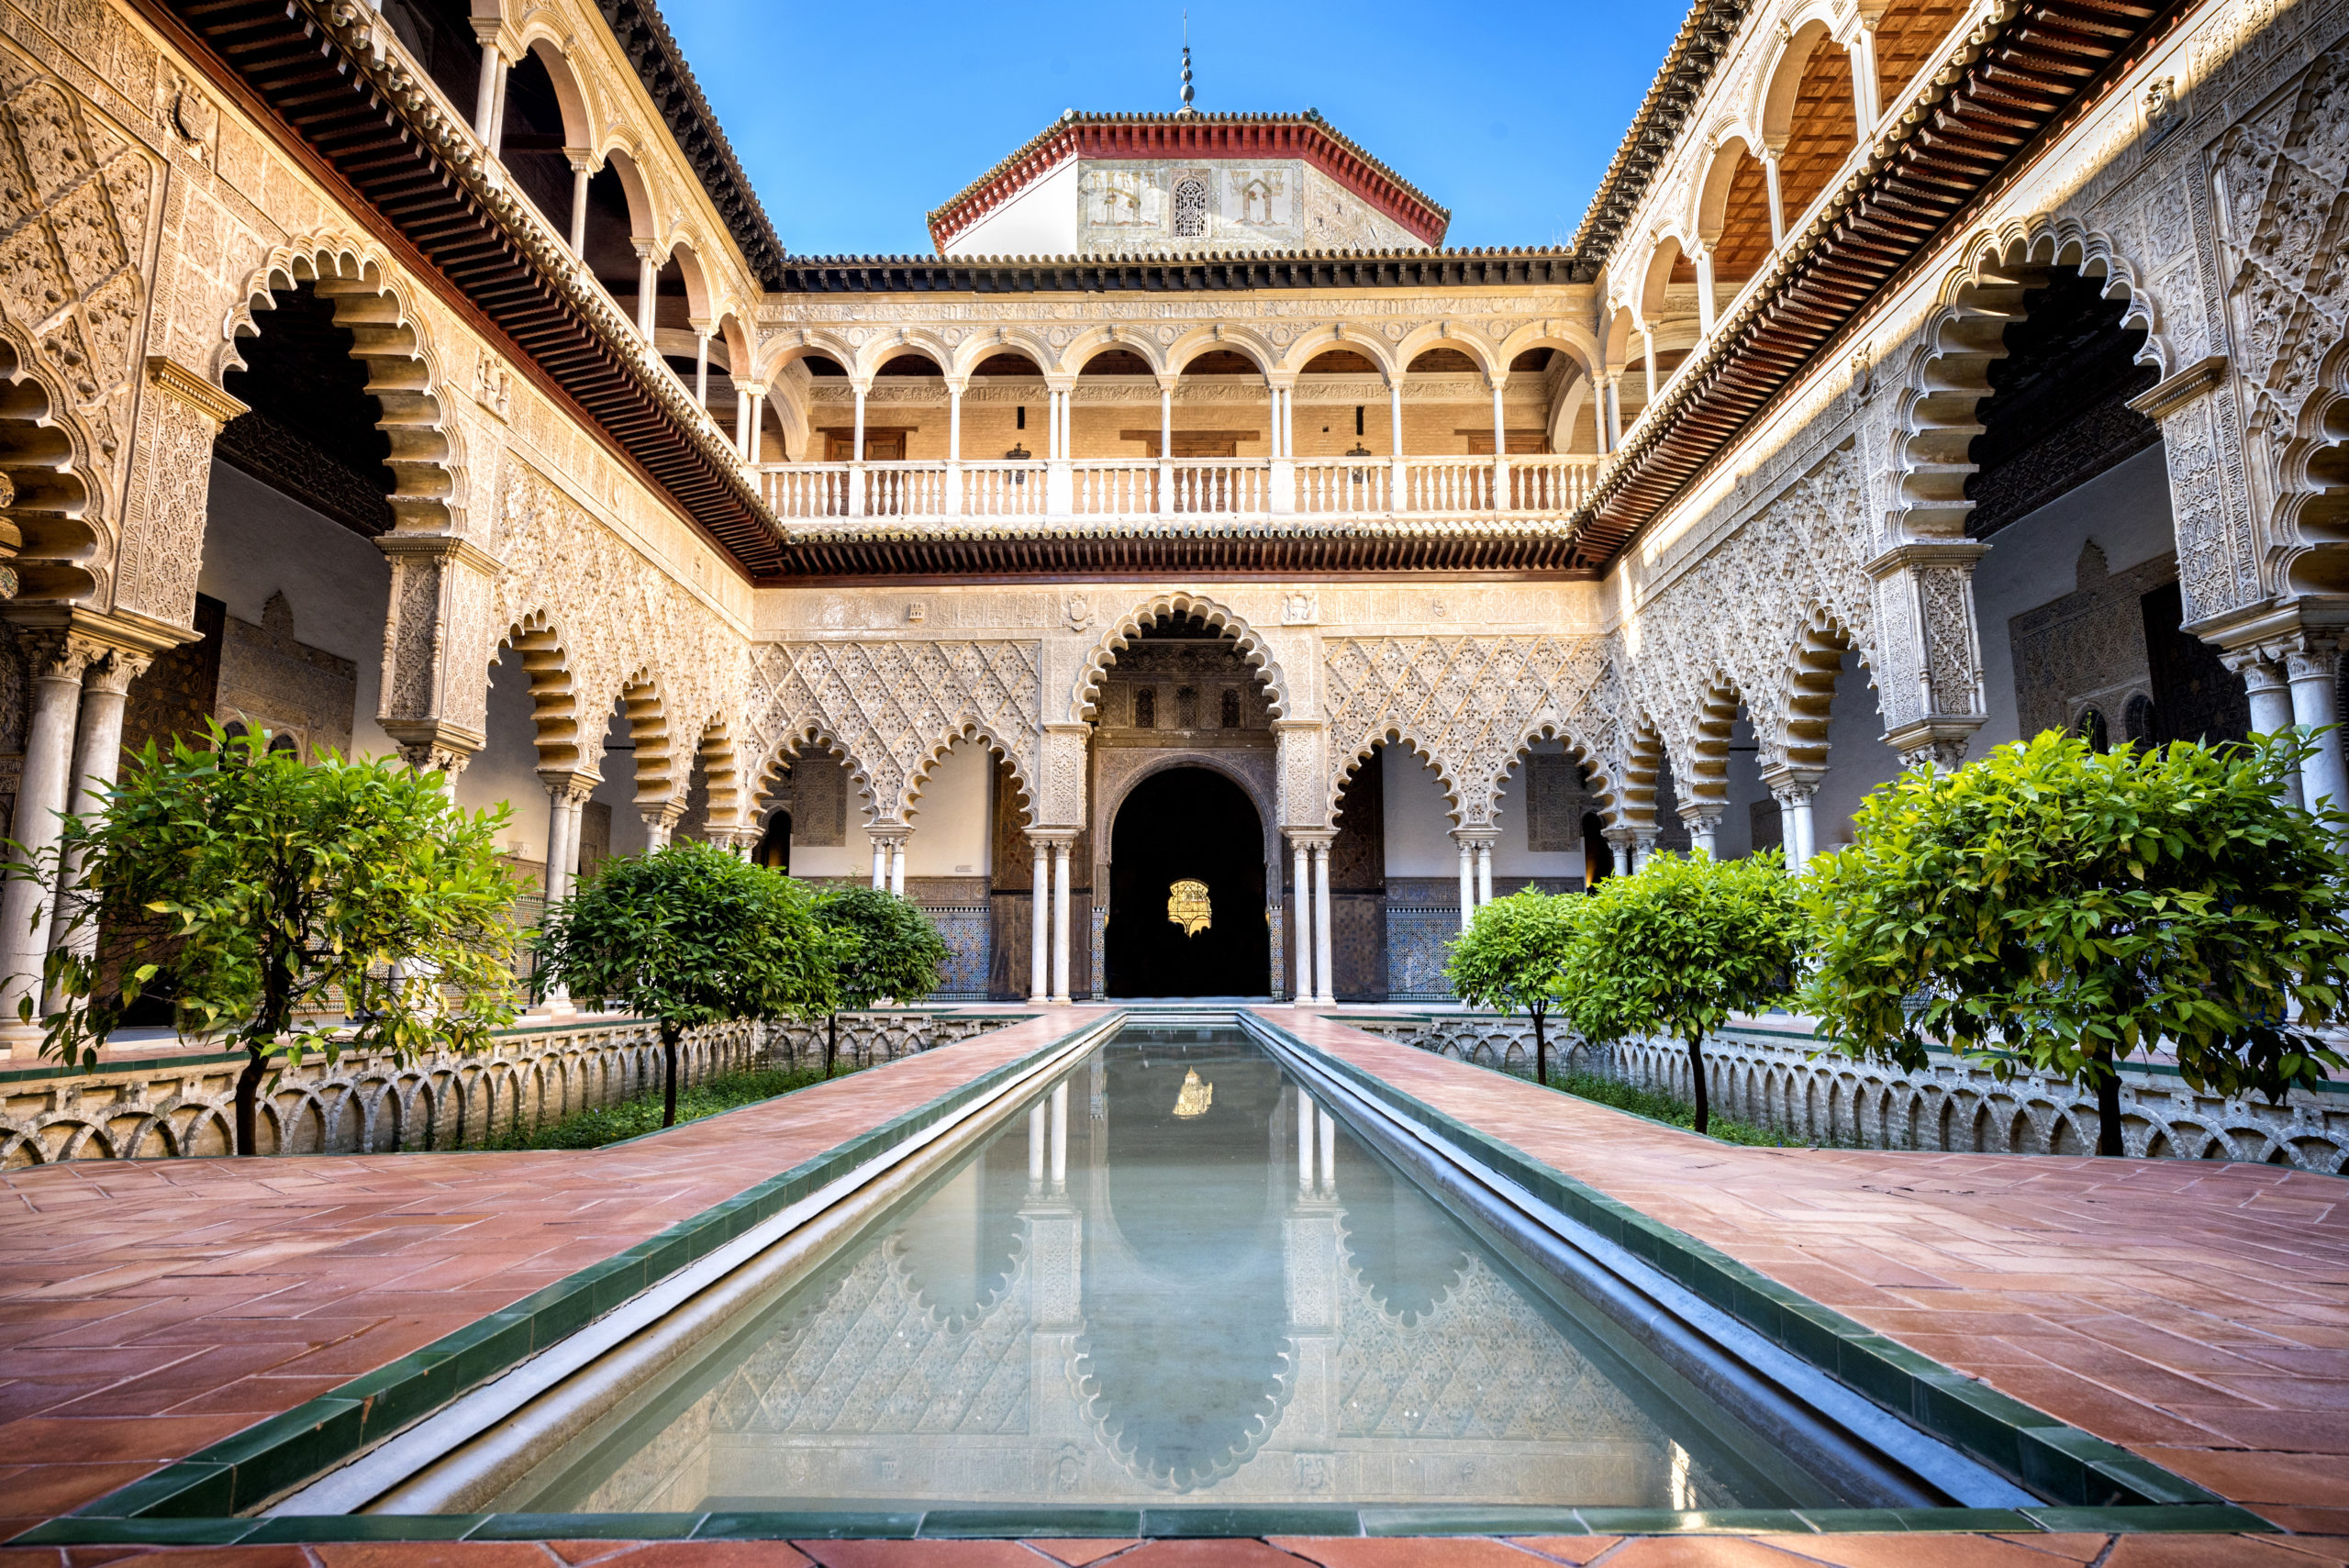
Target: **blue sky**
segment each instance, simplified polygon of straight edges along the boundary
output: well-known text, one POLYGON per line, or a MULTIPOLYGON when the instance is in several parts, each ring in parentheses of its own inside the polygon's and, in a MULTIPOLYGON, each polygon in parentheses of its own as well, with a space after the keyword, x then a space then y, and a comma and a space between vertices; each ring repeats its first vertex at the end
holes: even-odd
MULTIPOLYGON (((803 5, 795 0, 666 0, 665 13, 786 247, 797 253, 929 252, 924 215, 1071 106, 1094 112, 1178 108, 1181 7, 1085 5, 1047 0, 1009 6, 904 0, 899 5, 803 5)), ((1198 106, 1205 111, 1297 111, 1310 106, 1453 212, 1448 245, 1560 244, 1568 239, 1684 14, 1678 0, 1494 0, 1475 8, 1366 0, 1349 6, 1204 0, 1189 11, 1198 106)))

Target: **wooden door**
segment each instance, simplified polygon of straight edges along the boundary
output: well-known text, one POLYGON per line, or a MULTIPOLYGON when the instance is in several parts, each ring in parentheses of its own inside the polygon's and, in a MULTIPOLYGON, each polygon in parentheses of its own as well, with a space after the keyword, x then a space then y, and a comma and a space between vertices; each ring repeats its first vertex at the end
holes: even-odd
MULTIPOLYGON (((865 460, 872 462, 906 462, 906 432, 901 429, 891 430, 868 428, 865 434, 865 460)), ((827 462, 838 462, 854 461, 854 431, 826 430, 827 462)))

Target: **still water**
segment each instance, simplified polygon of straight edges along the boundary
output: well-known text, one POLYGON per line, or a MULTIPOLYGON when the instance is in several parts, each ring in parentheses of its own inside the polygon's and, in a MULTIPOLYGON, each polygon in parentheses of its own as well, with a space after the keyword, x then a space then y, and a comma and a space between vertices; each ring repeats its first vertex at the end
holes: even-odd
POLYGON ((743 1327, 553 1480, 505 1507, 581 1512, 1012 1505, 1418 1503, 1726 1507, 1831 1502, 1830 1496, 1654 1367, 1644 1373, 1592 1316, 1554 1300, 1314 1100, 1274 1060, 1236 1030, 1128 1029, 806 1281, 746 1315, 743 1327))

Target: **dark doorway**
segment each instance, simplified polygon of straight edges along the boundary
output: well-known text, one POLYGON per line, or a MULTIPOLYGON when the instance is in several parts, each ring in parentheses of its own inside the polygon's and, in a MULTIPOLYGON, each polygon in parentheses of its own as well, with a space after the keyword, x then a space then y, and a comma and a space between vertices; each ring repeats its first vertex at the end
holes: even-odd
POLYGON ((1180 767, 1154 775, 1137 786, 1119 807, 1112 836, 1109 919, 1105 932, 1106 987, 1111 996, 1269 995, 1269 929, 1266 920, 1264 848, 1261 817, 1242 789, 1222 774, 1200 767, 1180 767), (1208 922, 1191 932, 1169 915, 1173 884, 1186 880, 1206 884, 1208 922))

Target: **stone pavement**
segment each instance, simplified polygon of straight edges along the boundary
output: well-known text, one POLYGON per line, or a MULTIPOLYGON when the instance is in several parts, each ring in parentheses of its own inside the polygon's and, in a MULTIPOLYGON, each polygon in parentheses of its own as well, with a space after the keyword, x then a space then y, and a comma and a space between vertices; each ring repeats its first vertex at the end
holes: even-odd
POLYGON ((2102 1438, 2120 1443, 2289 1529, 2349 1536, 2349 1180, 2305 1172, 2230 1162, 1749 1148, 1724 1145, 1286 1007, 1264 1007, 1262 1017, 1437 1107, 1923 1353, 2102 1438))
POLYGON ((0 1177, 0 1540, 432 1341, 1100 1017, 1101 1008, 1060 1008, 1031 1021, 648 1138, 596 1151, 65 1162, 0 1177))
POLYGON ((0 1568, 92 1568, 138 1556, 134 1568, 2340 1568, 2349 1561, 2332 1543, 2306 1537, 2057 1534, 2027 1536, 1857 1534, 1798 1537, 1736 1536, 1365 1539, 1294 1538, 1156 1540, 974 1540, 400 1542, 148 1549, 91 1548, 0 1549, 0 1568))

